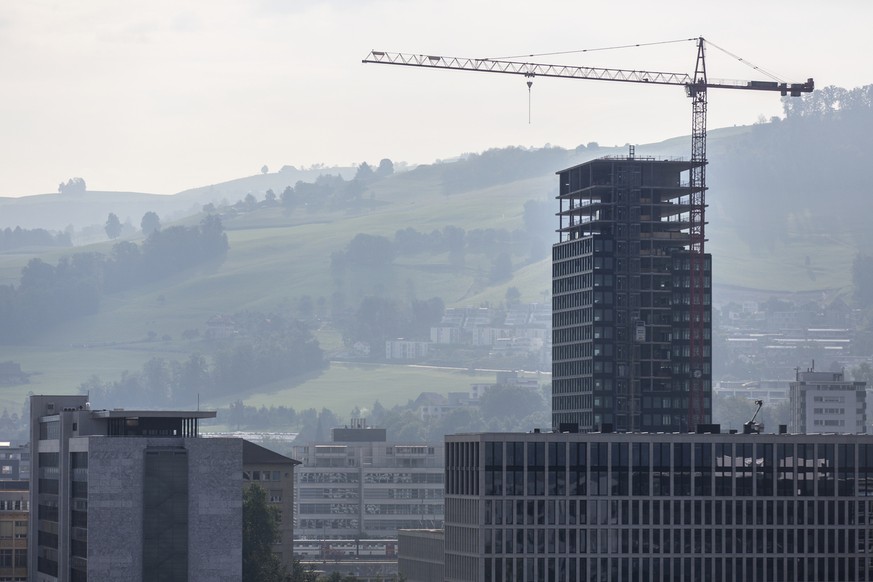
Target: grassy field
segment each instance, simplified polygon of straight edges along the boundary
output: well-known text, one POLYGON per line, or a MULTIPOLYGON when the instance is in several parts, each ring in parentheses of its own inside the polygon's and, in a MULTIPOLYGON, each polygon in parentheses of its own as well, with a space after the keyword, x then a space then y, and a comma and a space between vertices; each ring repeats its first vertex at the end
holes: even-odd
MULTIPOLYGON (((300 410, 308 408, 327 408, 344 418, 355 408, 368 409, 377 401, 389 408, 398 404, 404 404, 418 397, 421 392, 433 392, 441 394, 469 390, 471 384, 479 382, 494 382, 494 372, 460 370, 411 366, 361 363, 334 363, 324 373, 297 383, 282 382, 261 388, 251 393, 243 393, 238 396, 248 405, 256 406, 285 405, 300 410)), ((228 402, 218 402, 219 407, 228 402)))

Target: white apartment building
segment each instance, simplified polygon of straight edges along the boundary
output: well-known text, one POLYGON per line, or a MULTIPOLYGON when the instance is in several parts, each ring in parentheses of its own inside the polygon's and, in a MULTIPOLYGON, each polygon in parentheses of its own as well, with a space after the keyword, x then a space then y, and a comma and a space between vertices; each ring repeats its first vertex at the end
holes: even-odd
POLYGON ((300 539, 314 539, 397 538, 397 530, 405 528, 441 528, 444 516, 444 448, 441 443, 411 442, 389 442, 385 429, 366 427, 364 419, 355 419, 350 427, 333 429, 331 442, 316 442, 293 447, 293 457, 303 463, 295 468, 295 538, 300 539))
POLYGON ((811 369, 804 372, 797 372, 795 381, 790 384, 790 402, 792 417, 791 431, 797 433, 823 433, 862 434, 866 433, 866 382, 846 381, 842 372, 819 372, 811 369))

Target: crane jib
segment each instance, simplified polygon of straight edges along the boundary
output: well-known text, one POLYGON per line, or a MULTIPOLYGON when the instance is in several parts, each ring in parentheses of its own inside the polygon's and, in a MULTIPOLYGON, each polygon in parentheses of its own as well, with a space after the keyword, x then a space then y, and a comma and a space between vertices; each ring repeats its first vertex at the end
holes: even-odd
POLYGON ((362 63, 383 64, 441 69, 513 74, 529 77, 548 77, 593 80, 617 81, 647 84, 684 86, 690 95, 709 89, 734 89, 779 92, 783 95, 797 96, 814 90, 814 83, 812 78, 802 83, 788 83, 771 81, 721 80, 714 79, 704 82, 694 82, 692 76, 686 73, 588 67, 491 59, 483 59, 386 52, 373 50, 362 63))

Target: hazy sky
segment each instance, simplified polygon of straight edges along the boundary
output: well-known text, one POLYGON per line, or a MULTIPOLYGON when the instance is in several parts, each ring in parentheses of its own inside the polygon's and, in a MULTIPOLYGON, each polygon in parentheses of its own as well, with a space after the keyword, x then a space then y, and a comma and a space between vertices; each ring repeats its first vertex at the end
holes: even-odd
MULTIPOLYGON (((522 77, 361 64, 370 49, 470 57, 492 57, 594 48, 704 36, 717 45, 791 82, 813 77, 818 85, 853 87, 873 83, 872 1, 866 0, 647 1, 599 2, 550 0, 483 2, 472 0, 215 0, 205 1, 27 0, 0 4, 0 115, 0 197, 55 192, 59 182, 81 175, 91 190, 131 190, 166 194, 256 173, 266 163, 273 171, 284 165, 376 163, 383 157, 417 164, 507 145, 572 147, 595 140, 603 145, 650 142, 688 133, 691 107, 681 88, 556 79, 537 79, 531 94, 532 123, 528 124, 528 90, 522 77)), ((692 41, 641 48, 529 59, 562 64, 692 72, 696 50, 692 41)), ((782 113, 778 94, 713 90, 710 96, 709 128, 748 123, 782 113)), ((713 48, 707 53, 710 78, 767 79, 713 48)))

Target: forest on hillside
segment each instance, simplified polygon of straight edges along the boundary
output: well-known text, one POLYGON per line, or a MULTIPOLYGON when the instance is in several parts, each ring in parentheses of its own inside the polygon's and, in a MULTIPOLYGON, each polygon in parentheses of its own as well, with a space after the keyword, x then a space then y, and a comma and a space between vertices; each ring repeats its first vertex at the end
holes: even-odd
POLYGON ((777 242, 789 240, 798 233, 823 234, 848 231, 857 237, 859 246, 868 246, 873 240, 867 221, 870 207, 870 182, 866 170, 869 154, 873 149, 873 84, 849 90, 836 87, 825 87, 801 98, 783 98, 785 117, 753 126, 750 131, 731 140, 726 150, 711 160, 711 180, 720 190, 729 192, 729 197, 712 197, 710 202, 722 211, 722 215, 750 246, 772 249, 777 242))

